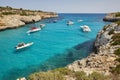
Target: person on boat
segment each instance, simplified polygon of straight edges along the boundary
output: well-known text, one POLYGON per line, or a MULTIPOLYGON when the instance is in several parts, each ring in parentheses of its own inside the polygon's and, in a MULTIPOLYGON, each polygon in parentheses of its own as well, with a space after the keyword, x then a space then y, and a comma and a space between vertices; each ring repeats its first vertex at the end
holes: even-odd
POLYGON ((18 47, 24 46, 26 44, 23 42, 21 43, 20 44, 19 42, 18 47))

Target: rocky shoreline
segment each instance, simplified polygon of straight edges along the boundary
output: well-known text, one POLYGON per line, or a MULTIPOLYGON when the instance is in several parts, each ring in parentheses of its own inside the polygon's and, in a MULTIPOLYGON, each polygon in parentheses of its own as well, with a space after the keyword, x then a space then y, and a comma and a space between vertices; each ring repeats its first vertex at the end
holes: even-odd
POLYGON ((17 28, 29 23, 40 21, 42 19, 54 17, 58 17, 58 14, 57 13, 49 12, 34 11, 30 10, 32 11, 28 10, 14 9, 10 7, 4 7, 6 8, 2 7, 0 9, 1 13, 0 11, 0 31, 3 30, 17 28))
MULTIPOLYGON (((48 77, 53 80, 54 77, 55 72, 59 73, 58 75, 56 74, 56 79, 54 79, 55 80, 119 80, 120 78, 120 74, 114 74, 113 76, 112 70, 117 67, 117 68, 119 68, 120 64, 120 62, 115 59, 120 59, 120 57, 119 56, 115 54, 115 53, 118 48, 120 52, 120 36, 115 37, 117 36, 115 35, 120 35, 120 23, 116 22, 105 26, 104 27, 98 34, 96 38, 94 46, 95 48, 95 52, 91 53, 88 57, 81 60, 78 60, 68 65, 64 68, 59 69, 55 70, 53 70, 46 72, 40 72, 34 73, 29 76, 28 75, 28 80, 37 80, 41 79, 45 80, 49 78, 48 77), (116 43, 115 41, 119 40, 119 42, 116 43), (61 76, 64 79, 60 79, 61 76), (89 78, 94 77, 91 79, 89 78), (116 38, 118 39, 113 39, 116 38), (96 72, 98 73, 93 73, 96 72), (92 75, 94 74, 95 76, 92 75), (52 75, 50 76, 48 75, 52 75), (107 79, 106 77, 107 75, 107 79)), ((119 73, 119 69, 118 69, 116 70, 119 73)))
POLYGON ((120 21, 120 12, 115 12, 117 13, 110 13, 106 15, 103 19, 103 21, 107 21, 111 22, 120 21))
MULTIPOLYGON (((83 71, 87 73, 85 74, 90 74, 94 72, 102 73, 102 74, 106 75, 110 75, 111 73, 111 69, 117 67, 115 66, 120 64, 118 61, 115 60, 120 57, 116 56, 118 55, 113 54, 115 51, 116 50, 120 48, 120 45, 112 45, 113 41, 112 37, 117 33, 120 33, 120 27, 119 23, 111 23, 111 24, 104 26, 103 30, 100 31, 97 36, 95 42, 94 46, 95 48, 95 52, 94 52, 89 56, 88 57, 81 60, 76 61, 73 63, 67 66, 68 69, 75 71, 83 71), (115 32, 112 32, 113 31, 115 32)), ((110 20, 111 22, 111 19, 110 20)))

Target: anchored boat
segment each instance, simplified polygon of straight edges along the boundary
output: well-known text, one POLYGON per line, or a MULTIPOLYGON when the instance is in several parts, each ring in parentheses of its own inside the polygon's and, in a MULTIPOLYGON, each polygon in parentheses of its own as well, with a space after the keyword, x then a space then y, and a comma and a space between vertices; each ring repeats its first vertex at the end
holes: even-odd
POLYGON ((33 45, 33 42, 28 43, 20 42, 22 43, 17 43, 19 44, 15 47, 16 49, 17 50, 22 49, 30 46, 33 45))
POLYGON ((36 32, 41 30, 41 28, 40 27, 36 28, 38 27, 33 27, 28 31, 27 32, 27 33, 31 33, 36 32))
POLYGON ((45 27, 45 24, 40 24, 40 26, 41 28, 45 27))
POLYGON ((85 32, 90 32, 92 30, 88 27, 90 26, 85 25, 80 27, 83 28, 81 29, 85 32))
POLYGON ((68 20, 67 25, 73 25, 74 23, 75 22, 69 21, 68 20))

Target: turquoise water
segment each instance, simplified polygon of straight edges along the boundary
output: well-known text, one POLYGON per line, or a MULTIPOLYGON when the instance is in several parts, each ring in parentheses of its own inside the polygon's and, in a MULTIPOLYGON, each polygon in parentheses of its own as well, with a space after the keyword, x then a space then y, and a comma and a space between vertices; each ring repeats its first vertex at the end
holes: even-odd
POLYGON ((20 77, 29 75, 31 73, 39 71, 44 71, 60 67, 63 67, 69 64, 78 59, 81 59, 89 55, 93 50, 93 48, 92 47, 96 36, 99 30, 101 30, 106 23, 102 21, 102 18, 106 15, 104 14, 59 14, 59 16, 58 18, 45 19, 39 22, 28 24, 20 28, 2 31, 0 33, 0 80, 16 80, 17 77, 20 77), (32 26, 39 26, 40 23, 42 23, 46 24, 45 29, 44 27, 41 31, 28 35, 26 33, 30 28, 32 26), (35 42, 33 43, 35 44, 30 47, 17 51, 13 48, 20 42, 35 42), (83 32, 79 27, 83 25, 87 25, 91 27, 92 32, 87 33, 83 32), (72 20, 74 23, 74 25, 68 26, 67 27, 66 23, 68 20, 72 20), (53 23, 53 20, 55 20, 57 19, 57 23, 53 23), (76 22, 80 19, 84 20, 81 22, 76 22))

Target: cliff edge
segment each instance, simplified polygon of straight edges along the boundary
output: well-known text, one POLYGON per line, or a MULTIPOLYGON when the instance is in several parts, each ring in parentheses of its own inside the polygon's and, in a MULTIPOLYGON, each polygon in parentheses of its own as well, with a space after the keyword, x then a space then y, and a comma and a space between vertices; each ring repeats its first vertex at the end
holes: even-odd
POLYGON ((53 70, 52 70, 45 72, 39 72, 32 74, 29 77, 28 75, 28 80, 37 80, 39 79, 48 80, 48 78, 52 80, 120 80, 120 21, 118 21, 105 26, 104 27, 98 34, 96 38, 94 46, 95 48, 95 52, 91 53, 88 57, 81 60, 78 60, 68 65, 64 68, 60 68, 53 70))
POLYGON ((106 15, 103 19, 103 21, 107 21, 111 22, 120 21, 120 12, 116 12, 114 13, 110 13, 106 15))
POLYGON ((6 6, 8 7, 0 7, 0 30, 11 29, 11 28, 15 28, 19 27, 28 23, 39 21, 42 19, 46 18, 57 17, 58 17, 57 13, 51 12, 47 12, 36 10, 26 10, 21 8, 19 9, 13 8, 6 6))
POLYGON ((94 46, 95 46, 95 52, 94 52, 89 56, 88 57, 81 60, 76 61, 73 63, 67 66, 68 69, 75 71, 83 71, 87 73, 88 74, 92 74, 90 73, 96 72, 101 73, 105 75, 110 75, 112 71, 112 69, 116 67, 116 66, 120 64, 118 60, 117 62, 117 58, 119 61, 120 57, 119 59, 120 53, 120 22, 118 21, 119 22, 115 22, 105 26, 104 27, 98 34, 96 38, 94 46))

